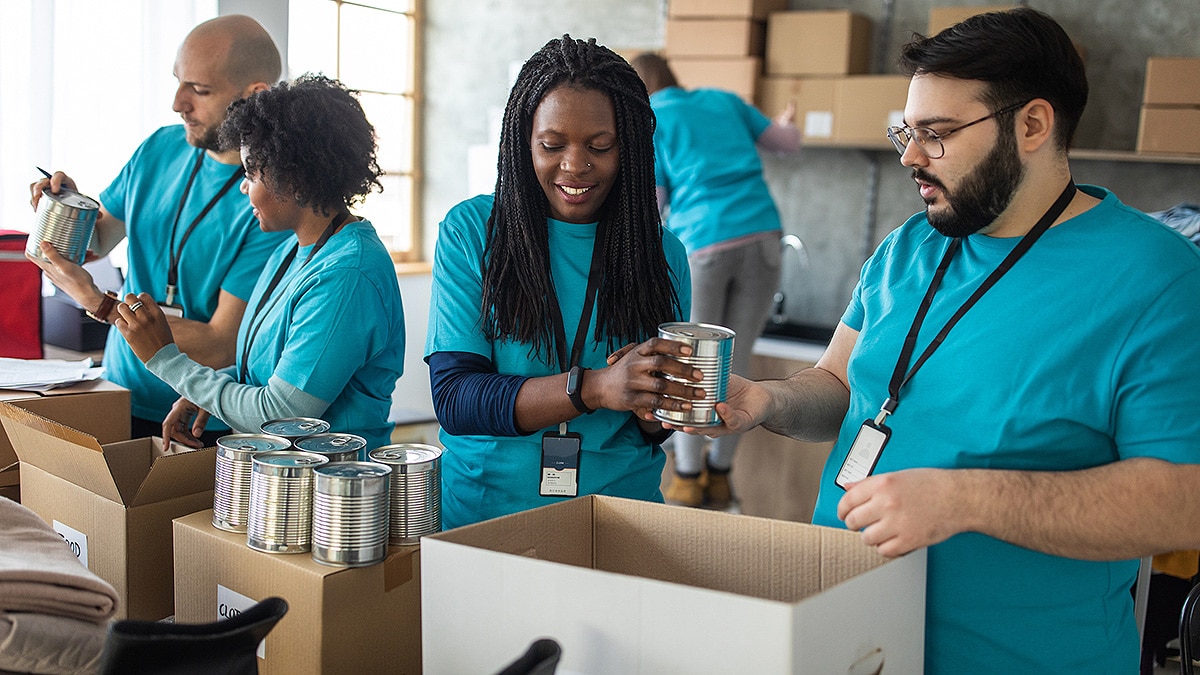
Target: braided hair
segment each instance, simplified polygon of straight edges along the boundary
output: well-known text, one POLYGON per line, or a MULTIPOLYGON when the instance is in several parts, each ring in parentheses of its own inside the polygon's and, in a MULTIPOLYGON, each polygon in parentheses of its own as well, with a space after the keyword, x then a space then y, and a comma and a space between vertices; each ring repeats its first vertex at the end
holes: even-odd
POLYGON ((530 345, 531 355, 553 354, 555 341, 550 305, 558 302, 550 272, 547 217, 549 205, 535 173, 529 141, 534 113, 547 93, 562 84, 605 93, 613 100, 619 155, 618 177, 599 214, 606 228, 597 301, 594 341, 608 335, 608 348, 656 336, 659 323, 675 320, 681 310, 662 245, 662 230, 655 194, 653 139, 655 120, 643 82, 625 60, 593 39, 582 41, 565 35, 549 42, 523 65, 504 111, 494 203, 488 222, 483 271, 482 313, 484 334, 490 339, 508 339, 530 345))

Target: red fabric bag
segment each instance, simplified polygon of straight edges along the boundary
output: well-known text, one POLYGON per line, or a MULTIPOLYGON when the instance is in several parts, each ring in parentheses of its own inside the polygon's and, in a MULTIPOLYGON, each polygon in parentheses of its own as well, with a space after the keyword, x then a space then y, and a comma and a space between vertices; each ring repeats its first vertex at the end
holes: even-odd
POLYGON ((0 229, 0 357, 31 359, 43 358, 42 336, 41 269, 23 256, 28 235, 22 232, 0 229))

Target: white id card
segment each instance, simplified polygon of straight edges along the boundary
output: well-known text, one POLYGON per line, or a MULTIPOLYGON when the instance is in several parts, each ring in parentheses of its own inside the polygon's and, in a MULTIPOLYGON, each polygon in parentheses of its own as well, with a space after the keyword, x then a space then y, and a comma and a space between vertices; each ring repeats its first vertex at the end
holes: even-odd
POLYGON ((539 495, 549 497, 574 497, 578 495, 578 477, 581 448, 581 435, 570 432, 562 433, 546 432, 542 438, 542 456, 539 495))
POLYGON ((877 424, 872 420, 867 420, 862 425, 835 479, 835 484, 842 489, 846 489, 847 484, 862 480, 872 473, 884 448, 890 437, 891 429, 881 424, 877 424))

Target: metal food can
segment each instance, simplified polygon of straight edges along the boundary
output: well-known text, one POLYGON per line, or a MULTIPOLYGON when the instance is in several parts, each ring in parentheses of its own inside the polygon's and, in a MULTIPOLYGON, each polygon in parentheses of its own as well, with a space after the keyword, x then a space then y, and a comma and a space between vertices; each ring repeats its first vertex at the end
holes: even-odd
POLYGON ((215 474, 213 508, 213 526, 223 530, 241 533, 246 533, 253 456, 261 452, 286 450, 292 445, 287 439, 276 436, 261 434, 229 434, 218 439, 215 460, 215 474))
POLYGON ((390 543, 400 545, 418 544, 421 536, 441 531, 441 490, 440 467, 441 449, 431 445, 412 443, 404 443, 380 447, 369 452, 370 461, 388 465, 392 468, 390 483, 390 543))
POLYGON ((258 453, 252 458, 251 486, 247 528, 247 545, 254 550, 270 553, 301 553, 311 551, 311 534, 314 468, 328 463, 328 459, 320 455, 292 450, 258 453))
POLYGON ((330 462, 348 462, 359 461, 361 452, 366 448, 367 442, 363 437, 347 433, 320 433, 298 438, 293 441, 294 447, 298 450, 320 454, 328 457, 330 462))
POLYGON ((386 556, 389 539, 389 489, 391 466, 371 462, 346 461, 329 463, 315 468, 312 525, 312 557, 316 562, 333 566, 355 567, 371 565, 382 561, 386 556))
POLYGON ((698 383, 666 375, 662 376, 667 379, 703 388, 706 394, 704 399, 691 401, 691 409, 684 411, 657 409, 653 413, 658 420, 673 424, 700 427, 720 425, 721 421, 715 410, 715 405, 725 400, 732 364, 735 335, 734 331, 721 326, 701 323, 675 322, 660 324, 658 337, 689 344, 694 351, 690 356, 677 358, 682 362, 701 370, 704 378, 698 383))
POLYGON ((42 199, 38 202, 36 227, 27 240, 26 253, 46 261, 40 249, 40 243, 46 241, 51 242, 63 258, 80 265, 84 263, 88 246, 92 238, 100 207, 98 201, 64 186, 58 194, 51 193, 49 187, 42 190, 42 199))
POLYGON ((293 442, 298 438, 328 432, 330 427, 329 423, 321 419, 304 417, 291 417, 267 421, 260 426, 262 433, 269 434, 286 438, 293 442))

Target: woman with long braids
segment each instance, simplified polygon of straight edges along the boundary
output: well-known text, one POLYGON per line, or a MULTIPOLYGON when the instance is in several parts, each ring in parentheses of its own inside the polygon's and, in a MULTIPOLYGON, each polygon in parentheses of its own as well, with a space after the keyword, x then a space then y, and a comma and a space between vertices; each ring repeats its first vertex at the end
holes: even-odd
POLYGON ((700 381, 701 372, 670 357, 688 354, 684 344, 656 339, 658 324, 686 319, 690 310, 690 281, 685 251, 679 240, 661 227, 656 204, 652 139, 654 120, 644 83, 622 58, 594 41, 553 39, 523 64, 504 112, 495 194, 472 198, 454 207, 441 223, 435 256, 429 326, 425 350, 442 441, 442 519, 447 529, 585 494, 602 494, 657 501, 665 456, 660 445, 668 433, 651 415, 654 408, 684 410, 704 392, 686 381, 700 381))

